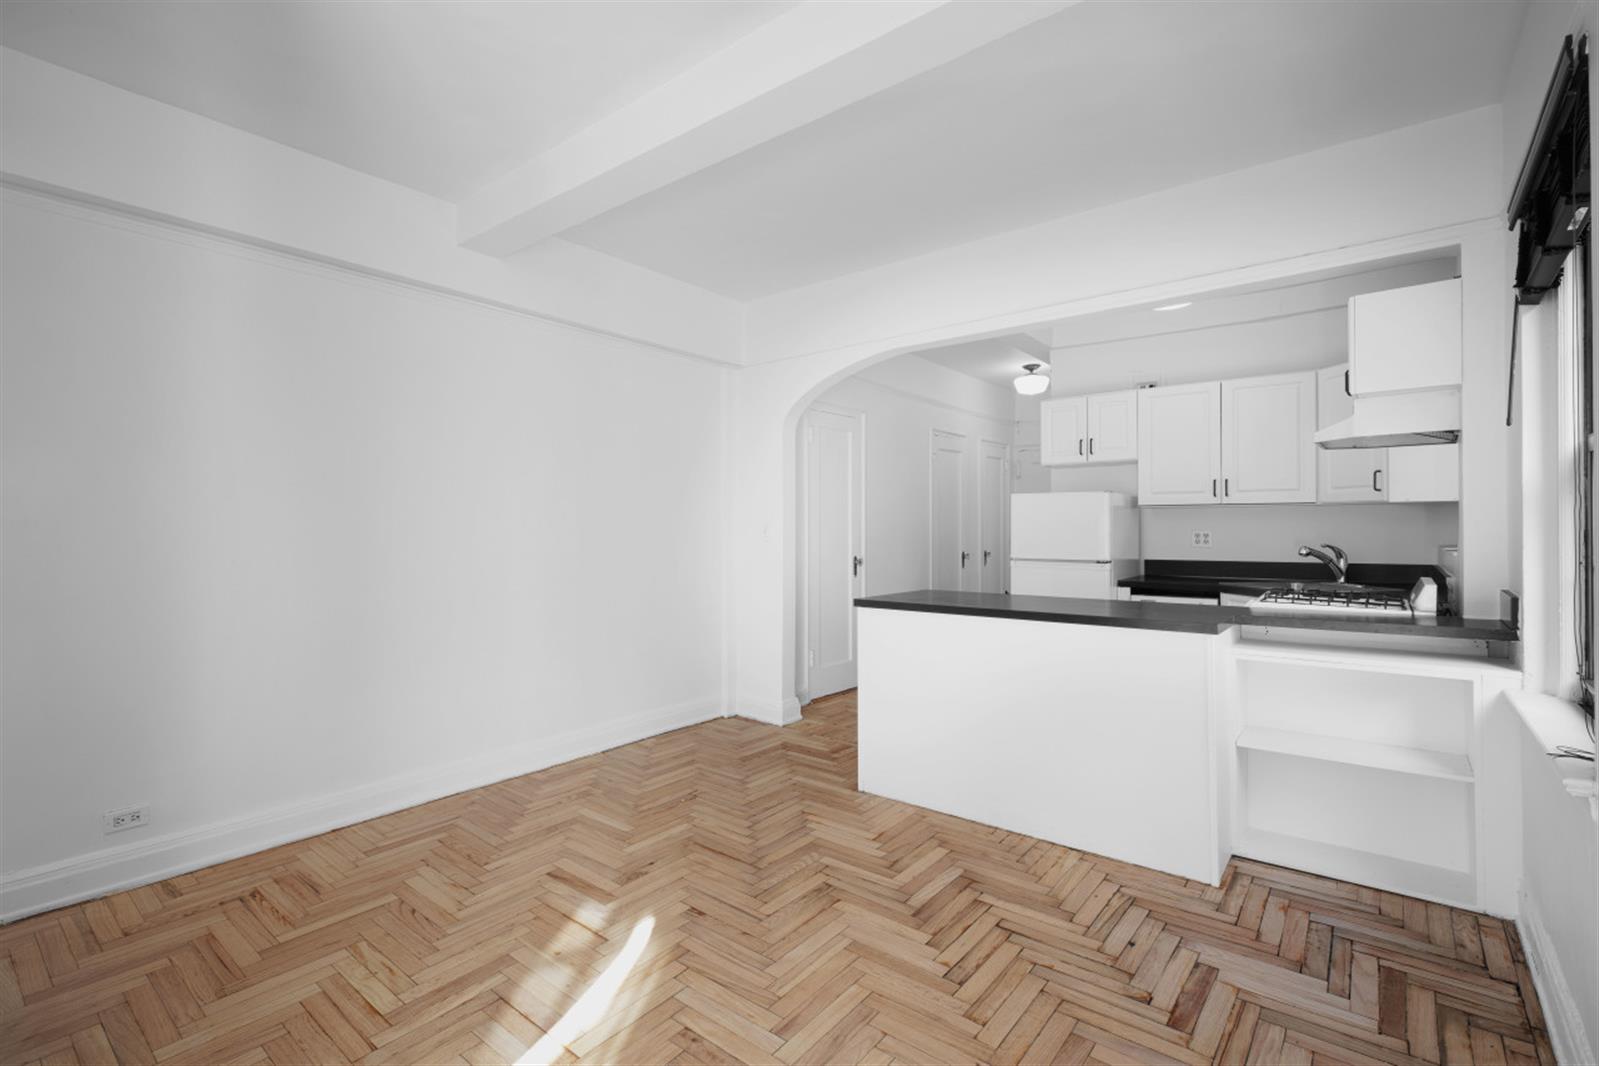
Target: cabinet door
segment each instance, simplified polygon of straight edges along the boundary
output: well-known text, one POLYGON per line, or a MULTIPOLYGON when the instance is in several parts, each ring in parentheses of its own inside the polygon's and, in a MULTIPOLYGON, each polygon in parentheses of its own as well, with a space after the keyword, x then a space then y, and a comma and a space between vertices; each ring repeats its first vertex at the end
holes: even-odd
POLYGON ((1137 460, 1137 401, 1134 389, 1087 396, 1087 411, 1088 457, 1090 462, 1128 462, 1137 460))
POLYGON ((1388 493, 1386 498, 1391 502, 1454 502, 1460 500, 1460 444, 1400 447, 1389 449, 1388 493))
POLYGON ((1074 465, 1087 462, 1087 405, 1085 397, 1067 397, 1045 401, 1040 405, 1041 461, 1044 466, 1074 465))
POLYGON ((1461 382, 1461 285, 1458 278, 1444 281, 1360 295, 1349 299, 1349 346, 1352 393, 1361 396, 1459 386, 1461 382))
POLYGON ((1221 382, 1223 503, 1315 502, 1316 496, 1316 450, 1313 439, 1316 419, 1315 371, 1221 382))
POLYGON ((1221 384, 1217 381, 1137 390, 1138 476, 1140 506, 1171 504, 1214 504, 1220 501, 1221 384))
MULTIPOLYGON (((1324 503, 1347 502, 1377 502, 1386 498, 1387 465, 1387 449, 1333 449, 1317 448, 1318 477, 1317 500, 1324 503)), ((1321 429, 1349 418, 1353 412, 1353 401, 1345 391, 1345 378, 1348 363, 1319 370, 1317 377, 1317 428, 1321 429)))

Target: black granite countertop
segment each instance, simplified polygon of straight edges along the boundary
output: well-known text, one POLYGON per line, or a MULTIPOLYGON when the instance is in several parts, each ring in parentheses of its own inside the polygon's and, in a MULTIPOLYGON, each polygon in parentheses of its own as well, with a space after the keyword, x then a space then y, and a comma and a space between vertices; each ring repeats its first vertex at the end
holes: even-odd
POLYGON ((1396 620, 1384 618, 1342 618, 1313 615, 1255 614, 1246 608, 1139 601, 1085 599, 929 590, 855 599, 856 607, 965 615, 1072 624, 1123 627, 1218 635, 1230 627, 1247 625, 1348 632, 1434 637, 1443 639, 1517 641, 1518 633, 1498 620, 1465 619, 1448 616, 1396 620))

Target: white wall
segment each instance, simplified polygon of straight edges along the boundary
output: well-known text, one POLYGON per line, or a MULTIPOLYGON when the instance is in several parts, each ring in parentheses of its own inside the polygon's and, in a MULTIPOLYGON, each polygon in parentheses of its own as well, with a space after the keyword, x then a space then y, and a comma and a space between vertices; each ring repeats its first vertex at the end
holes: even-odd
POLYGON ((559 239, 503 260, 459 246, 454 205, 8 49, 0 49, 0 175, 6 182, 69 191, 75 197, 120 205, 204 231, 225 233, 268 247, 278 247, 510 307, 557 322, 570 322, 672 351, 736 364, 743 354, 743 307, 731 299, 559 239))
POLYGON ((4 657, 0 819, 6 913, 276 842, 721 713, 723 702, 723 369, 619 340, 116 214, 8 190, 3 203, 3 485, 4 657), (104 837, 102 811, 148 803, 150 827, 104 837))
MULTIPOLYGON (((1347 314, 1344 302, 1353 294, 1454 276, 1453 260, 1437 260, 1271 292, 1202 302, 1180 312, 1096 315, 1066 323, 1056 331, 1051 395, 1066 396, 1128 388, 1147 382, 1169 385, 1325 368, 1347 360, 1347 314), (1193 329, 1176 324, 1198 319, 1193 329)), ((1337 543, 1360 562, 1435 563, 1439 545, 1459 543, 1459 507, 1455 504, 1398 503, 1365 505, 1306 504, 1197 507, 1147 507, 1139 510, 1144 558, 1270 561, 1301 561, 1296 554, 1299 544, 1337 543), (1194 530, 1212 533, 1210 548, 1193 546, 1194 530)), ((1056 491, 1107 490, 1137 494, 1137 464, 1052 468, 1051 487, 1056 491)))
POLYGON ((1593 846, 1595 820, 1599 815, 1599 800, 1574 796, 1563 787, 1545 746, 1531 731, 1523 731, 1521 768, 1522 788, 1523 858, 1520 924, 1524 941, 1532 941, 1535 976, 1542 1006, 1551 1019, 1557 1053, 1562 1062, 1588 1062, 1599 1048, 1599 954, 1593 947, 1599 940, 1599 850, 1593 846))
POLYGON ((966 477, 969 504, 965 518, 967 542, 976 544, 978 535, 976 499, 981 441, 993 441, 1010 447, 1012 435, 1012 392, 911 355, 875 366, 843 381, 823 394, 817 403, 865 414, 866 595, 880 595, 929 587, 930 441, 934 429, 959 434, 967 438, 966 477))

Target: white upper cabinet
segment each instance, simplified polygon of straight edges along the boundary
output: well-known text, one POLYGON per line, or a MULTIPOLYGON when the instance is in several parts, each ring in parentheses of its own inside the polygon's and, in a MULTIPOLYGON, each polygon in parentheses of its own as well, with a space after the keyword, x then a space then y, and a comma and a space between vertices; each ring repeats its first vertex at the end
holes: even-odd
MULTIPOLYGON (((1361 502, 1381 502, 1387 498, 1387 482, 1389 478, 1387 449, 1318 449, 1316 453, 1318 468, 1317 501, 1325 503, 1361 502)), ((1323 428, 1349 418, 1353 411, 1353 399, 1344 391, 1348 364, 1340 364, 1320 370, 1317 375, 1317 429, 1323 428)))
POLYGON ((1317 467, 1313 437, 1316 426, 1316 372, 1311 371, 1221 382, 1222 469, 1223 473, 1222 499, 1226 503, 1269 503, 1316 502, 1317 467))
POLYGON ((1042 464, 1048 466, 1063 466, 1091 463, 1132 462, 1137 460, 1137 400, 1133 389, 1094 395, 1056 398, 1044 401, 1040 406, 1042 464))
POLYGON ((1388 502, 1457 502, 1460 498, 1460 444, 1447 445, 1413 446, 1388 449, 1389 469, 1385 477, 1388 502))
POLYGON ((1354 296, 1348 301, 1348 323, 1351 391, 1357 397, 1461 386, 1461 284, 1458 278, 1444 281, 1354 296))
POLYGON ((1203 504, 1220 502, 1221 457, 1222 383, 1208 382, 1137 390, 1137 412, 1139 502, 1140 506, 1168 504, 1203 504))
POLYGON ((1092 462, 1129 462, 1138 460, 1137 409, 1136 393, 1133 389, 1087 396, 1088 459, 1092 462))
POLYGON ((1040 437, 1041 463, 1045 466, 1073 465, 1087 462, 1087 398, 1078 396, 1045 400, 1040 405, 1040 437))

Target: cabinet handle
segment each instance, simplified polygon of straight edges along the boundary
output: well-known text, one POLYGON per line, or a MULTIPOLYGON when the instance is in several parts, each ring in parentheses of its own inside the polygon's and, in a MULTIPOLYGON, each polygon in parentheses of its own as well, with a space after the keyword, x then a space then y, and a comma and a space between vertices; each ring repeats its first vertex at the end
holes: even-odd
POLYGON ((1223 495, 1230 497, 1230 478, 1223 478, 1223 495))
POLYGON ((985 549, 982 553, 982 564, 986 567, 993 551, 985 549))
POLYGON ((1084 455, 1084 442, 1082 438, 1079 438, 1079 454, 1080 456, 1084 455))
POLYGON ((971 553, 963 550, 960 554, 960 564, 962 569, 965 569, 971 553))
POLYGON ((1213 498, 1218 498, 1218 484, 1217 479, 1213 478, 1212 487, 1212 492, 1213 498))
POLYGON ((1094 453, 1094 438, 1088 438, 1088 452, 1091 457, 1094 453))
POLYGON ((1347 396, 1352 396, 1350 385, 1350 371, 1346 370, 1343 375, 1344 379, 1344 389, 1347 396))
POLYGON ((1372 479, 1372 488, 1374 492, 1380 492, 1381 490, 1378 479, 1382 472, 1380 468, 1374 469, 1372 479))
POLYGON ((852 576, 859 576, 860 571, 863 561, 861 557, 857 555, 852 557, 852 576))

